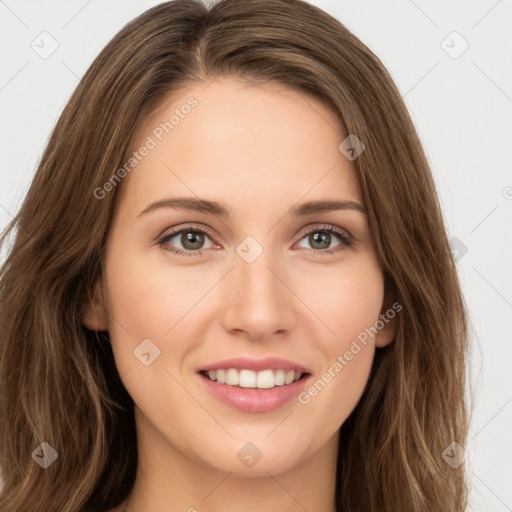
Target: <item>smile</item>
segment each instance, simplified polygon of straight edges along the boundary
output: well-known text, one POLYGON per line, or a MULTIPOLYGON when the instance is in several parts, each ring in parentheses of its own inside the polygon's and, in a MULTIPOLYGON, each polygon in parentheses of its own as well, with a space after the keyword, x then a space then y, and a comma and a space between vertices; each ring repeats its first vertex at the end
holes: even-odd
POLYGON ((288 385, 297 381, 308 374, 292 370, 276 369, 278 370, 268 369, 258 372, 247 369, 243 369, 239 370, 235 368, 228 369, 222 369, 206 371, 201 373, 209 378, 209 380, 230 386, 236 386, 244 388, 269 389, 279 386, 288 385))
POLYGON ((254 413, 261 413, 270 412, 277 409, 294 400, 304 389, 311 374, 307 373, 297 373, 292 370, 287 371, 270 369, 257 372, 250 370, 239 370, 231 368, 226 370, 215 370, 203 371, 196 373, 208 391, 218 400, 222 403, 240 411, 254 413), (228 382, 220 383, 219 378, 219 372, 221 381, 224 377, 228 382), (284 373, 284 383, 280 384, 283 380, 284 373), (258 387, 258 385, 267 387, 258 387))

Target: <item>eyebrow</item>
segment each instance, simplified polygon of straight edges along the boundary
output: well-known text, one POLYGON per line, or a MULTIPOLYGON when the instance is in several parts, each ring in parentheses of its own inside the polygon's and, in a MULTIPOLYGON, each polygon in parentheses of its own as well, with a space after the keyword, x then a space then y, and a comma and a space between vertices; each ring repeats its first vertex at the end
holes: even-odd
MULTIPOLYGON (((211 214, 216 216, 225 218, 230 217, 233 211, 227 204, 198 198, 188 197, 173 197, 157 201, 148 205, 137 217, 145 215, 152 211, 162 208, 174 208, 211 214)), ((296 216, 304 216, 319 213, 341 210, 352 210, 367 214, 367 210, 360 203, 349 200, 316 200, 302 203, 292 207, 287 213, 296 216)))

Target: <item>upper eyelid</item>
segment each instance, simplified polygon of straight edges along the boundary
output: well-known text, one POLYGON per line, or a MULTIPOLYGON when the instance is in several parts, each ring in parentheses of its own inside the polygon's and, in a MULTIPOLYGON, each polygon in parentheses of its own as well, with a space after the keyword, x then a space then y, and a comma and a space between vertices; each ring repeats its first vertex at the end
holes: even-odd
POLYGON ((203 232, 209 236, 212 240, 216 238, 209 228, 207 228, 203 225, 199 225, 195 226, 190 223, 181 227, 173 228, 167 234, 165 230, 161 235, 156 238, 159 240, 170 237, 173 237, 183 232, 190 231, 198 231, 203 232))
POLYGON ((299 231, 298 235, 306 235, 312 231, 333 230, 335 233, 340 231, 345 233, 350 240, 355 240, 351 233, 345 228, 340 227, 332 224, 322 223, 313 223, 313 225, 307 226, 299 231))

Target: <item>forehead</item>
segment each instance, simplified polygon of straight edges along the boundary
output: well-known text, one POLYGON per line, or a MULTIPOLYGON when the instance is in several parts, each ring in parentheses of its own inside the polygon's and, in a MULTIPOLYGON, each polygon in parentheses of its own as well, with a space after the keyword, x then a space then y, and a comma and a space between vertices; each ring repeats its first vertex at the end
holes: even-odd
POLYGON ((217 78, 208 83, 190 84, 166 97, 140 126, 130 148, 130 154, 146 146, 152 146, 138 162, 123 184, 133 208, 172 193, 177 193, 212 198, 216 197, 233 204, 233 211, 237 212, 237 203, 261 205, 277 201, 286 206, 308 194, 307 200, 319 195, 361 201, 360 189, 353 164, 337 148, 347 135, 338 117, 323 103, 312 96, 275 82, 256 85, 235 79, 217 78))

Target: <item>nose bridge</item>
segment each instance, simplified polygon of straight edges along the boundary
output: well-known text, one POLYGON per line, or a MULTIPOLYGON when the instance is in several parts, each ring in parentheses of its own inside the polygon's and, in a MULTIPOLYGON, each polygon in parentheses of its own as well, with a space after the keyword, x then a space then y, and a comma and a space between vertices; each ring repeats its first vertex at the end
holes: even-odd
POLYGON ((236 249, 237 253, 234 258, 234 268, 230 275, 224 312, 225 327, 230 330, 234 329, 247 331, 253 338, 261 338, 278 331, 289 329, 290 325, 291 311, 290 292, 281 280, 286 281, 285 277, 280 275, 282 267, 274 256, 275 252, 270 247, 265 248, 254 239, 247 237, 236 249))
POLYGON ((241 288, 245 290, 246 294, 250 295, 254 298, 265 299, 267 300, 272 297, 276 297, 276 293, 278 293, 277 278, 275 273, 270 270, 275 266, 275 261, 272 262, 271 251, 266 251, 256 259, 250 263, 240 258, 240 261, 237 262, 235 271, 242 285, 241 288))

